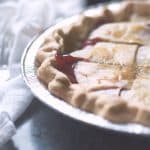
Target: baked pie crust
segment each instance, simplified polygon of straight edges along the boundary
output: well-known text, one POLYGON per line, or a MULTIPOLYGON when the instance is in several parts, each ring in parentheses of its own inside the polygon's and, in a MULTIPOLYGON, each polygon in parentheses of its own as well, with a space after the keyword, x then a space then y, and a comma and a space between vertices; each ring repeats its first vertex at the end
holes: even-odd
POLYGON ((69 22, 65 25, 56 29, 46 37, 37 54, 36 59, 37 67, 38 65, 37 74, 38 78, 43 82, 51 93, 76 107, 103 117, 113 122, 122 123, 134 122, 150 126, 150 21, 149 23, 150 15, 150 1, 128 1, 119 3, 120 8, 116 9, 111 7, 111 5, 106 6, 95 11, 89 10, 84 12, 78 16, 76 18, 73 22, 69 22))

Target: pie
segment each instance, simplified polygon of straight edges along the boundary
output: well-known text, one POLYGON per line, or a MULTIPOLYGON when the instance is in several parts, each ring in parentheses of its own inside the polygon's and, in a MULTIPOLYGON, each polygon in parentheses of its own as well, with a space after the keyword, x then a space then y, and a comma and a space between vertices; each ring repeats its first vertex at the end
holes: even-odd
POLYGON ((108 5, 102 8, 97 8, 93 10, 88 10, 75 17, 73 21, 58 27, 46 37, 38 52, 36 57, 37 71, 37 75, 39 79, 48 89, 50 93, 63 100, 75 107, 95 114, 101 116, 110 121, 118 123, 130 123, 128 122, 139 123, 145 125, 150 126, 150 21, 150 1, 127 1, 119 3, 117 9, 108 5))

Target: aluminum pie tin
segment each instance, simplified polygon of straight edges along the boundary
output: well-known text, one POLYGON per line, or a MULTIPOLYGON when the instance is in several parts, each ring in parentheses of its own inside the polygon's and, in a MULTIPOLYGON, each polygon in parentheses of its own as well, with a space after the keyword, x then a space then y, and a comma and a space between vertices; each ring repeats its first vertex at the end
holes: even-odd
MULTIPOLYGON (((115 132, 122 133, 130 135, 135 135, 147 137, 147 136, 150 137, 150 128, 142 125, 133 123, 121 124, 114 123, 107 120, 99 116, 97 116, 91 113, 87 112, 84 111, 74 107, 62 100, 52 95, 46 88, 38 79, 36 74, 37 68, 35 64, 35 58, 36 54, 39 49, 40 45, 42 44, 45 37, 47 36, 57 28, 69 23, 71 23, 74 19, 78 18, 78 15, 71 17, 59 23, 52 26, 47 29, 42 33, 31 41, 26 48, 23 54, 21 61, 22 76, 25 82, 30 89, 34 96, 38 98, 38 99, 49 107, 50 107, 65 115, 65 116, 81 122, 81 123, 96 127, 103 130, 107 130, 111 132, 115 132)), ((95 11, 100 8, 93 8, 89 10, 87 10, 91 13, 95 11)), ((113 4, 111 4, 111 7, 113 7, 113 4)), ((114 7, 116 8, 116 3, 114 7)))

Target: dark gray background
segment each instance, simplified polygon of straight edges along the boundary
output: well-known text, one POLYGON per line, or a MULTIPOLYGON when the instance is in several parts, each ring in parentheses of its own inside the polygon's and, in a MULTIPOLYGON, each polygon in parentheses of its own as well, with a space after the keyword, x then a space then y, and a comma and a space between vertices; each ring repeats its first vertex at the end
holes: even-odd
POLYGON ((7 143, 1 150, 150 150, 150 137, 144 138, 142 137, 130 136, 122 134, 119 134, 104 130, 95 128, 78 122, 63 116, 63 115, 54 111, 43 104, 36 99, 35 98, 31 105, 24 114, 21 119, 16 122, 18 128, 17 133, 12 140, 7 143))

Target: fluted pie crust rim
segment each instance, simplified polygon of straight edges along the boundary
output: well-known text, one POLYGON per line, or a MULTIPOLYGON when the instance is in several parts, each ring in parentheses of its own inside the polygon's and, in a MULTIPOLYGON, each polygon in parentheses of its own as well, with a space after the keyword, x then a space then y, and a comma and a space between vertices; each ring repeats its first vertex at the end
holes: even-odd
POLYGON ((93 91, 104 89, 105 87, 97 85, 91 86, 85 88, 77 84, 72 83, 66 75, 60 71, 55 68, 55 55, 58 50, 60 54, 61 53, 68 53, 75 50, 88 35, 93 29, 95 25, 99 21, 113 22, 117 22, 128 21, 132 13, 135 15, 141 14, 145 16, 148 16, 144 8, 150 6, 150 2, 139 3, 141 2, 124 2, 120 4, 120 8, 118 11, 112 10, 107 6, 103 7, 99 12, 95 12, 93 13, 89 11, 85 12, 81 14, 75 19, 74 23, 69 23, 57 29, 47 37, 46 37, 37 54, 36 58, 36 62, 38 67, 37 74, 38 78, 43 82, 51 93, 57 97, 62 99, 68 103, 76 107, 101 116, 111 121, 121 123, 134 122, 150 126, 150 108, 145 105, 143 101, 134 101, 132 102, 124 100, 121 96, 111 96, 106 94, 102 94, 97 96, 93 95, 93 91), (75 34, 80 36, 72 36, 75 34), (72 51, 65 51, 70 50, 72 51))

